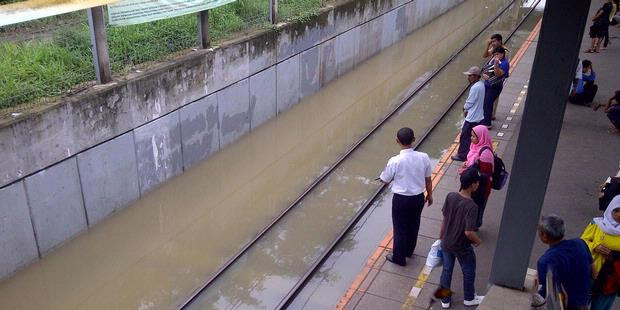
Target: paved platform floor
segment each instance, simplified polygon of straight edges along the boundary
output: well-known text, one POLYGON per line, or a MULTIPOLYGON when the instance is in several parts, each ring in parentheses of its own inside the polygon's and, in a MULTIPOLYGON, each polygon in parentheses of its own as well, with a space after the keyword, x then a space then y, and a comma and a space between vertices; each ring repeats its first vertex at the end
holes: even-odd
MULTIPOLYGON (((391 233, 387 236, 370 258, 366 266, 336 308, 348 309, 428 309, 431 295, 438 287, 441 268, 430 269, 425 266, 426 257, 432 243, 438 238, 442 217, 441 210, 445 197, 449 192, 458 190, 460 184, 458 179, 457 172, 462 163, 450 160, 458 145, 456 140, 437 165, 433 174, 434 192, 433 196, 435 201, 433 206, 424 208, 417 246, 413 258, 409 259, 407 267, 401 267, 385 261, 385 255, 391 248, 391 233)), ((527 85, 536 47, 536 29, 522 48, 513 55, 511 62, 513 69, 500 97, 492 134, 497 154, 502 157, 510 171, 524 103, 527 92, 527 85)), ((477 268, 476 289, 478 294, 482 295, 486 293, 491 264, 506 191, 492 191, 479 235, 483 241, 482 245, 476 249, 477 257, 477 268)), ((458 263, 453 274, 452 288, 455 292, 452 302, 452 309, 464 309, 462 291, 462 274, 458 263)))
MULTIPOLYGON (((620 155, 620 135, 609 133, 610 124, 602 110, 595 112, 590 108, 568 104, 543 208, 543 214, 556 213, 565 219, 568 238, 577 238, 594 216, 599 216, 597 197, 597 186, 609 176, 617 174, 620 155)), ((427 253, 433 241, 437 239, 442 218, 441 207, 447 193, 458 189, 457 170, 461 163, 453 162, 448 158, 456 147, 456 142, 436 167, 433 176, 436 187, 433 206, 425 208, 415 254, 404 268, 385 261, 385 253, 391 249, 391 233, 386 237, 369 259, 367 264, 338 305, 337 309, 428 309, 431 295, 438 286, 441 268, 430 269, 424 266, 427 253)), ((522 57, 518 60, 519 52, 513 56, 513 70, 502 92, 492 135, 498 153, 511 170, 524 102, 537 43, 536 38, 530 38, 531 45, 521 51, 522 57)), ((477 250, 477 268, 476 287, 477 293, 483 295, 487 293, 489 275, 506 193, 505 189, 491 194, 484 217, 484 223, 479 233, 483 243, 477 250)), ((620 88, 617 77, 620 67, 620 27, 610 27, 611 45, 603 52, 596 54, 581 53, 580 58, 592 60, 597 76, 598 92, 595 103, 605 104, 615 90, 620 88)), ((455 293, 451 309, 466 309, 462 302, 462 274, 457 263, 451 287, 455 293)), ((529 267, 535 268, 537 259, 547 249, 541 242, 535 241, 529 267)), ((587 50, 590 40, 586 28, 581 51, 587 50)), ((603 0, 593 0, 590 15, 603 4, 603 0)), ((510 305, 503 306, 510 310, 510 305)))

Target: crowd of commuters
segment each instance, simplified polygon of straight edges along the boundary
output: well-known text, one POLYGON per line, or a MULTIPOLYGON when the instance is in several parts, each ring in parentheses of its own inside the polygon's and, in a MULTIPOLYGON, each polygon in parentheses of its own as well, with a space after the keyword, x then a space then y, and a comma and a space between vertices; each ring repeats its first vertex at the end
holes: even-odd
MULTIPOLYGON (((451 159, 464 162, 459 170, 460 188, 446 196, 442 209, 443 219, 440 231, 443 266, 440 281, 440 288, 449 292, 455 263, 459 262, 463 274, 464 306, 480 305, 484 297, 475 294, 476 258, 474 250, 482 241, 477 233, 480 229, 487 201, 491 193, 496 159, 490 133, 497 101, 510 70, 508 52, 499 34, 494 34, 487 43, 483 55, 487 59, 483 67, 472 66, 468 71, 463 72, 471 86, 463 108, 464 119, 460 134, 458 151, 451 159)), ((550 248, 538 259, 538 276, 539 290, 533 301, 533 306, 543 305, 551 288, 547 287, 547 275, 552 272, 556 291, 563 293, 566 309, 610 309, 620 289, 620 178, 615 178, 618 187, 606 194, 603 216, 595 218, 585 229, 580 239, 564 240, 564 221, 556 215, 543 216, 538 227, 538 237, 550 248)), ((393 252, 386 255, 387 260, 403 267, 414 253, 420 224, 421 213, 425 203, 432 204, 431 164, 428 155, 411 149, 415 138, 413 130, 406 127, 397 131, 396 142, 401 148, 400 153, 390 159, 379 180, 389 185, 393 193, 392 206, 392 219, 394 230, 393 252)), ((579 60, 576 75, 568 99, 571 103, 590 106, 596 111, 601 105, 593 102, 598 90, 594 66, 590 60, 579 60)), ((616 24, 617 0, 609 0, 593 17, 594 25, 591 29, 592 47, 588 52, 598 52, 602 44, 605 48, 609 43, 607 26, 616 24)), ((616 131, 620 133, 620 91, 616 91, 614 96, 610 98, 604 108, 616 131)), ((441 297, 442 308, 449 308, 451 304, 451 295, 441 297)))
POLYGON ((607 310, 611 309, 620 290, 620 191, 618 186, 612 193, 606 193, 614 197, 604 206, 605 210, 602 217, 596 217, 588 224, 580 238, 564 240, 564 222, 558 215, 543 216, 538 227, 538 235, 540 240, 550 247, 539 259, 537 266, 539 290, 534 299, 533 306, 542 306, 549 293, 552 289, 548 287, 547 275, 552 274, 553 278, 552 284, 556 293, 561 294, 566 309, 580 309, 607 310))
MULTIPOLYGON (((444 217, 441 227, 441 233, 443 270, 441 277, 442 288, 450 289, 454 264, 457 259, 463 272, 465 294, 463 303, 467 306, 479 305, 485 297, 476 295, 474 290, 476 262, 473 246, 477 246, 482 242, 476 233, 481 225, 482 212, 480 203, 486 204, 486 199, 491 188, 483 184, 489 184, 490 177, 478 168, 483 157, 487 160, 488 154, 493 155, 488 130, 484 125, 477 125, 471 132, 471 144, 468 157, 460 176, 460 189, 447 195, 442 210, 444 217)), ((392 218, 394 235, 392 252, 385 255, 388 261, 401 266, 406 266, 406 258, 411 258, 415 250, 422 210, 426 201, 429 206, 433 204, 430 160, 427 154, 413 150, 412 145, 415 140, 413 129, 404 126, 396 133, 396 142, 401 148, 400 153, 389 160, 379 179, 389 185, 393 194, 392 203, 392 218)), ((450 307, 450 295, 442 299, 442 306, 446 308, 450 307)))
MULTIPOLYGON (((476 259, 473 247, 482 243, 476 232, 480 229, 486 204, 490 194, 495 155, 489 130, 493 116, 494 104, 502 90, 504 81, 509 75, 509 61, 506 56, 507 50, 503 44, 501 35, 495 33, 488 42, 483 56, 489 58, 482 69, 474 66, 464 73, 471 85, 464 107, 465 119, 461 131, 459 148, 453 159, 464 162, 459 171, 461 185, 458 190, 447 195, 442 210, 444 217, 441 228, 440 237, 442 244, 442 252, 443 268, 441 278, 441 287, 449 290, 455 261, 459 262, 463 273, 464 305, 469 306, 479 305, 485 297, 475 294, 474 285, 475 281, 476 259)), ((388 261, 401 266, 406 266, 406 258, 412 257, 416 246, 421 214, 425 201, 432 205, 431 163, 427 154, 415 151, 411 148, 415 138, 412 128, 400 128, 396 135, 396 142, 401 148, 400 153, 389 160, 379 179, 389 185, 393 194, 392 203, 392 218, 394 234, 393 251, 385 256, 388 261)), ((450 295, 441 300, 443 308, 449 308, 451 303, 450 295)))

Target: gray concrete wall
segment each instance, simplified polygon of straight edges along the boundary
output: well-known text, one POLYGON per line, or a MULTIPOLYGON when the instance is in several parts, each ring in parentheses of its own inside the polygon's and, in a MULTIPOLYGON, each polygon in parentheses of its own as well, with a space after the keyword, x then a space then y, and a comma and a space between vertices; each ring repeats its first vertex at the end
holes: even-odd
POLYGON ((277 30, 268 30, 224 44, 209 50, 199 50, 158 65, 146 72, 133 74, 109 84, 94 87, 81 95, 65 98, 47 108, 0 125, 0 257, 0 279, 38 258, 177 175, 274 117, 299 103, 302 98, 312 95, 330 82, 464 0, 353 0, 324 11, 308 21, 279 25, 277 30))

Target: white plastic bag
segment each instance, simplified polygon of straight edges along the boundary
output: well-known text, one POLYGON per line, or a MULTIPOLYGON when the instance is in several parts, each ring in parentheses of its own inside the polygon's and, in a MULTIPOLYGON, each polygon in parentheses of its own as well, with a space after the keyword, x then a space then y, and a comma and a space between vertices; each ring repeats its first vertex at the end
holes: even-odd
POLYGON ((440 240, 436 240, 432 245, 428 254, 426 261, 426 265, 432 268, 442 265, 442 259, 441 242, 440 240))

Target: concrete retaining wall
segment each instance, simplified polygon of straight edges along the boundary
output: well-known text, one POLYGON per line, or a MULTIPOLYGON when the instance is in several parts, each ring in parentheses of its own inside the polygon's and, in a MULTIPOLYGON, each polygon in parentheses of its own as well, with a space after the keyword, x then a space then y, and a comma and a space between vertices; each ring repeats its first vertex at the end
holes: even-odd
POLYGON ((97 86, 82 95, 65 98, 46 109, 0 125, 0 279, 6 277, 145 194, 170 178, 181 173, 265 122, 299 103, 302 98, 313 94, 330 82, 464 0, 354 0, 333 8, 329 8, 307 22, 281 25, 278 30, 270 30, 208 50, 196 51, 159 65, 145 73, 133 74, 107 85, 97 86))

